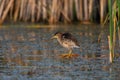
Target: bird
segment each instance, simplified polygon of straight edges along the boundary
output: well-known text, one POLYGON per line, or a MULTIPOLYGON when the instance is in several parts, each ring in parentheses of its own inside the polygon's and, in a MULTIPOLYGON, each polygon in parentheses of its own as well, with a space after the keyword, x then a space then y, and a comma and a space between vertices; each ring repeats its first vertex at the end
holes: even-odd
POLYGON ((80 45, 79 45, 77 40, 76 39, 71 33, 67 32, 56 32, 52 38, 53 39, 57 39, 57 40, 60 44, 62 46, 65 48, 67 48, 69 50, 68 54, 62 54, 63 57, 68 57, 66 58, 72 57, 73 54, 72 51, 73 48, 80 48, 80 45))

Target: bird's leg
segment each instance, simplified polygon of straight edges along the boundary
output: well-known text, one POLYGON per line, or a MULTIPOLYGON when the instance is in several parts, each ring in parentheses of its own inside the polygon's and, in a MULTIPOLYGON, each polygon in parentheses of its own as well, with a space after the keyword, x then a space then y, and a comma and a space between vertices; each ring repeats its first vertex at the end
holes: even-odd
POLYGON ((72 49, 70 49, 68 53, 62 54, 61 53, 60 57, 65 58, 72 58, 80 56, 78 54, 74 54, 72 53, 72 49))
POLYGON ((72 49, 70 49, 68 53, 60 55, 63 57, 66 58, 72 58, 73 54, 72 53, 72 49))
POLYGON ((68 57, 71 57, 72 55, 72 48, 71 50, 70 48, 68 57))

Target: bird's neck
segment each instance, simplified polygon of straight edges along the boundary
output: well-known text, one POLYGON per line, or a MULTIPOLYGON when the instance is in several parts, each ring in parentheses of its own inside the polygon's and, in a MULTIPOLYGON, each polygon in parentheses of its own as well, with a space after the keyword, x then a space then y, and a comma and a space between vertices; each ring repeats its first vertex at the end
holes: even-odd
POLYGON ((61 45, 62 43, 62 39, 61 38, 57 38, 58 41, 61 45))

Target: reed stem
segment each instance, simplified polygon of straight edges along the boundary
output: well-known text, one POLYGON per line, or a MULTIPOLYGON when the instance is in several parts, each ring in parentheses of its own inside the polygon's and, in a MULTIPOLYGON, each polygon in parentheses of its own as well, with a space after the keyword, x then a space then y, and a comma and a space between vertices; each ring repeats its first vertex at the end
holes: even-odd
MULTIPOLYGON (((118 34, 119 44, 119 48, 120 46, 120 28, 118 28, 118 34)), ((119 25, 119 27, 120 27, 120 26, 119 25)))
POLYGON ((110 52, 109 55, 110 55, 109 58, 111 64, 113 61, 114 56, 113 58, 114 51, 113 48, 113 23, 112 10, 112 0, 107 1, 109 2, 109 13, 110 19, 109 28, 110 36, 108 37, 109 43, 109 48, 110 52))
POLYGON ((120 48, 120 0, 117 0, 116 3, 117 3, 118 11, 118 21, 117 24, 118 22, 117 28, 118 26, 118 33, 119 45, 120 48))

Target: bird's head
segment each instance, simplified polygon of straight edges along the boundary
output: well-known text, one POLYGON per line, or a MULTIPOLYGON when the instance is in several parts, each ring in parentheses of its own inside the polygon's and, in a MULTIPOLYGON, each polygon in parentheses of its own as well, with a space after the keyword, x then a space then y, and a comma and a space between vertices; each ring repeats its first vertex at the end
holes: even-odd
POLYGON ((57 38, 55 39, 57 39, 63 34, 59 32, 56 32, 52 38, 53 39, 57 38))

